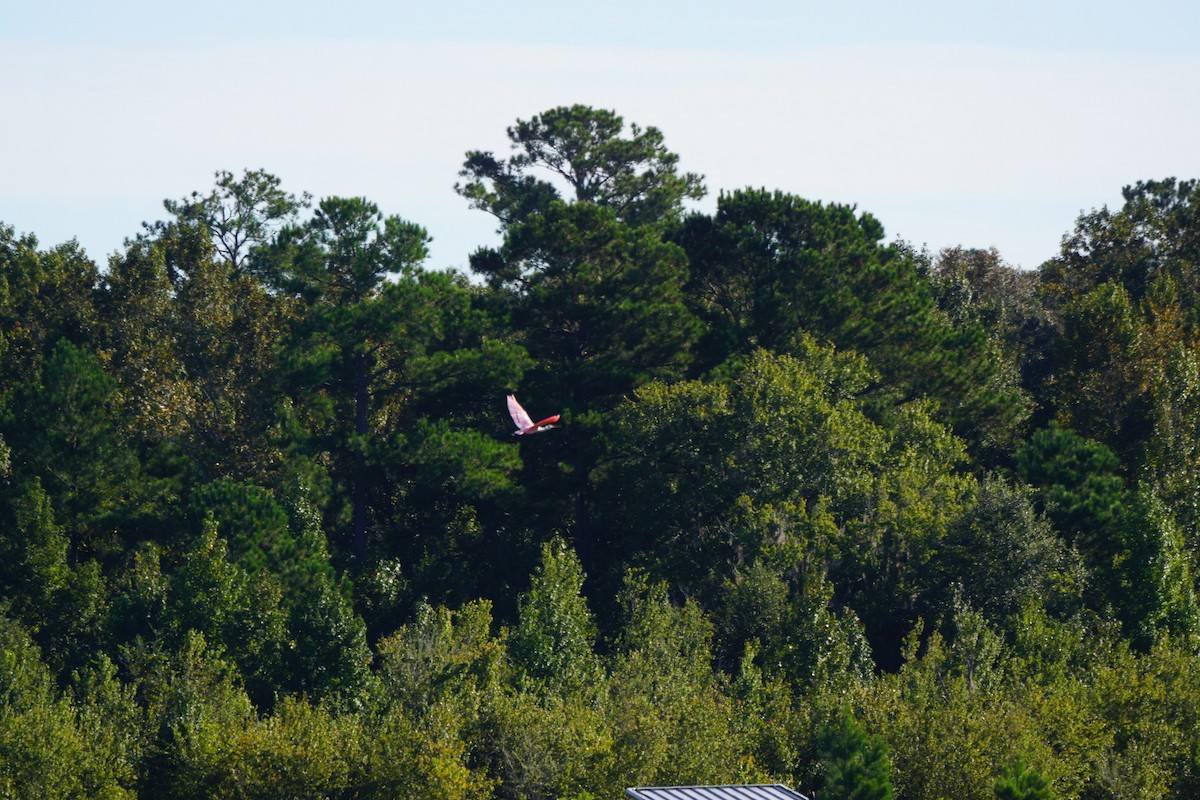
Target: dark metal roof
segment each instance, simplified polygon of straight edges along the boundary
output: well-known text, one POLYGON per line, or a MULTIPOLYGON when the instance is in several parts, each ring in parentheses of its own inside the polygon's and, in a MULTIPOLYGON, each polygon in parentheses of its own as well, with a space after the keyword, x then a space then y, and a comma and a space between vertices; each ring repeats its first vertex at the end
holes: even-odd
POLYGON ((678 787, 643 787, 626 789, 626 795, 634 800, 808 800, 804 796, 784 786, 777 784, 752 785, 700 786, 678 787))

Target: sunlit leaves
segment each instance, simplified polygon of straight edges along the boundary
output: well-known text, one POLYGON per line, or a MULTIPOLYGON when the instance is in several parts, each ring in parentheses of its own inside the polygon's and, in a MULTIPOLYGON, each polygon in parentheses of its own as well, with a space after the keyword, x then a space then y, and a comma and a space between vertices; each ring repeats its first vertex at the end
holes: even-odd
POLYGON ((468 181, 455 187, 475 207, 494 213, 504 225, 544 210, 551 200, 562 199, 606 206, 622 221, 632 224, 658 223, 679 213, 684 199, 699 199, 705 193, 700 176, 690 173, 679 174, 676 170, 678 156, 665 148, 663 135, 657 128, 631 124, 626 138, 624 119, 612 111, 577 105, 556 107, 507 129, 514 155, 506 162, 490 153, 470 152, 459 175, 468 181))
POLYGON ((721 196, 715 215, 689 217, 678 236, 690 259, 689 299, 708 328, 698 347, 702 365, 710 367, 759 347, 778 353, 792 353, 804 334, 866 356, 882 377, 874 391, 883 405, 926 397, 937 400, 936 412, 979 451, 995 455, 1013 442, 1028 412, 1028 403, 981 326, 971 319, 951 320, 938 308, 932 287, 924 275, 921 261, 905 247, 880 245, 884 226, 868 213, 860 213, 852 206, 814 202, 776 191, 746 189, 721 196))
POLYGON ((131 761, 123 756, 119 745, 102 725, 118 721, 109 720, 99 726, 93 725, 100 720, 80 719, 70 696, 60 693, 25 630, 6 615, 0 612, 0 795, 12 797, 36 797, 54 800, 93 796, 107 800, 131 800, 136 796, 131 761))
POLYGON ((238 276, 246 272, 257 249, 266 245, 281 228, 294 220, 300 209, 308 206, 310 197, 306 192, 298 197, 282 190, 279 178, 264 171, 246 169, 240 179, 227 170, 217 171, 215 188, 205 196, 196 191, 180 201, 164 200, 164 208, 183 224, 202 224, 212 238, 213 247, 238 276))
POLYGON ((510 647, 515 663, 534 681, 549 688, 566 687, 581 689, 594 682, 598 668, 593 652, 597 633, 586 602, 580 594, 584 577, 577 556, 560 541, 543 544, 541 564, 534 575, 531 589, 520 601, 518 623, 511 634, 510 647))

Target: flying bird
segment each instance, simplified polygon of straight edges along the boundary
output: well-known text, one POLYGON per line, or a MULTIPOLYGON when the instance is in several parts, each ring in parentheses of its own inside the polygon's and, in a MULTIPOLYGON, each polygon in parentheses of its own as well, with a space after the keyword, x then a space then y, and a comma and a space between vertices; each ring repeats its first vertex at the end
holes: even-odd
POLYGON ((551 429, 561 416, 557 414, 535 423, 529 415, 511 393, 507 398, 507 407, 517 430, 512 434, 516 436, 536 433, 551 429))

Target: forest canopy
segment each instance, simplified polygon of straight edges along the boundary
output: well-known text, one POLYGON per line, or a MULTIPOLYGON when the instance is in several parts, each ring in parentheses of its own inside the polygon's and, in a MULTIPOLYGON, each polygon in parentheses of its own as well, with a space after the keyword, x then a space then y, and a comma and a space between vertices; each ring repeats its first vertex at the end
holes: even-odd
POLYGON ((1200 183, 1168 177, 1126 186, 1123 205, 1082 214, 1055 257, 1029 272, 1011 267, 996 250, 959 247, 932 253, 895 240, 870 212, 755 187, 722 194, 710 214, 689 205, 706 192, 702 175, 681 172, 662 132, 580 104, 552 109, 509 127, 510 153, 467 152, 456 188, 466 204, 496 218, 501 241, 472 253, 469 274, 427 264, 428 231, 362 197, 312 197, 262 170, 216 173, 213 187, 173 200, 101 266, 72 241, 50 248, 0 222, 0 798, 620 798, 626 786, 781 782, 826 798, 1189 798, 1200 790, 1200 183), (504 399, 514 393, 537 420, 559 413, 556 429, 514 438, 504 399))

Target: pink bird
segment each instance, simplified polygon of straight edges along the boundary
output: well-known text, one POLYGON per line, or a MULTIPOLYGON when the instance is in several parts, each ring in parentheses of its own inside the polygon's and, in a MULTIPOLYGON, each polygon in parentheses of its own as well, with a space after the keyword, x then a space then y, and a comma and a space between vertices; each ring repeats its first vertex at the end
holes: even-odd
POLYGON ((561 415, 554 415, 538 422, 534 423, 529 415, 516 399, 514 395, 509 394, 507 398, 507 406, 513 421, 517 428, 513 435, 517 436, 536 433, 557 427, 552 424, 559 421, 561 415))

